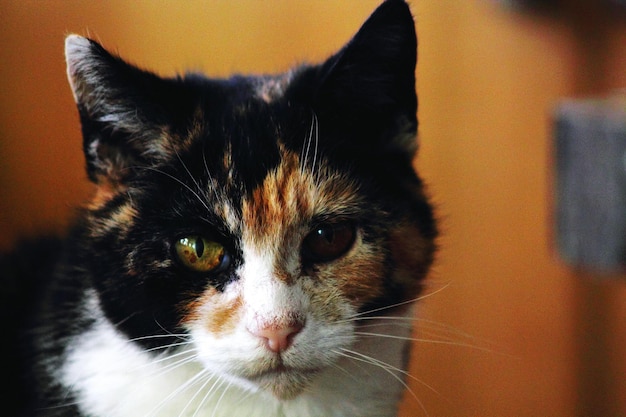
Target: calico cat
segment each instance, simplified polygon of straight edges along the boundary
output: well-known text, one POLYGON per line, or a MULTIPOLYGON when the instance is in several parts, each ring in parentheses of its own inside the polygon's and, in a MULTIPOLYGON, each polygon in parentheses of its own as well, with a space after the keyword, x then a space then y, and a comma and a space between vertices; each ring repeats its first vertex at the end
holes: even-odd
POLYGON ((345 47, 320 65, 303 65, 281 75, 213 79, 195 73, 166 79, 127 63, 92 40, 71 34, 66 41, 67 72, 80 117, 88 177, 95 185, 95 193, 65 237, 30 241, 1 258, 2 304, 5 336, 2 359, 5 378, 3 405, 12 416, 169 417, 185 416, 266 417, 394 416, 404 389, 413 305, 435 253, 436 223, 422 183, 411 165, 416 152, 417 102, 415 90, 416 34, 409 6, 402 0, 386 0, 345 47))

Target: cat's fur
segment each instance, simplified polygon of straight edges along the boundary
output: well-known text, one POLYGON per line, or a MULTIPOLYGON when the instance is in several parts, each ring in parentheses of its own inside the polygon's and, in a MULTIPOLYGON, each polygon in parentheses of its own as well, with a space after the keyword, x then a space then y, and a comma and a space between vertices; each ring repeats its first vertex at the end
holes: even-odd
POLYGON ((66 238, 26 243, 1 259, 4 381, 3 409, 16 416, 171 417, 182 416, 269 417, 394 416, 403 391, 411 325, 411 302, 417 298, 435 250, 436 226, 421 181, 414 171, 417 99, 415 92, 416 35, 410 9, 402 0, 389 0, 383 3, 343 49, 320 65, 304 65, 282 75, 212 79, 196 74, 164 79, 123 62, 93 41, 72 34, 66 41, 68 76, 80 113, 88 175, 97 189, 66 238), (213 241, 221 253, 209 270, 200 273, 192 267, 213 241), (178 251, 190 236, 194 239, 192 258, 182 257, 178 251))

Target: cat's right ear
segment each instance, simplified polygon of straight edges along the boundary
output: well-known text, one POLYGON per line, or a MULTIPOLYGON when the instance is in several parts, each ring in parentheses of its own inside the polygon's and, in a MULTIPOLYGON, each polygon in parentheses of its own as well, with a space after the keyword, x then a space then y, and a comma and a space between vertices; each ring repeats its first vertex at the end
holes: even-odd
POLYGON ((164 79, 127 63, 120 58, 111 54, 95 41, 76 35, 66 37, 65 48, 68 78, 79 112, 83 136, 83 144, 89 177, 93 182, 121 188, 125 180, 135 168, 152 164, 171 154, 171 139, 167 132, 176 119, 184 118, 186 101, 174 86, 175 80, 164 79))

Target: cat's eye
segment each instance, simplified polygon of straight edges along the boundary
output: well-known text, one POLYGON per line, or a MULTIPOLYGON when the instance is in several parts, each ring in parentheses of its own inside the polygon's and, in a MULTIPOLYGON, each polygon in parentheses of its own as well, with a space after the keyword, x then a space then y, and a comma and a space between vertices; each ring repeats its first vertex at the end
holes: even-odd
POLYGON ((317 226, 305 237, 302 248, 304 257, 308 260, 316 263, 327 262, 337 259, 346 253, 353 246, 356 236, 356 229, 354 225, 346 222, 334 224, 330 223, 317 226))
POLYGON ((175 244, 175 251, 178 258, 183 265, 194 271, 201 272, 213 272, 227 267, 230 261, 228 253, 223 245, 219 243, 200 236, 188 236, 179 239, 175 244))

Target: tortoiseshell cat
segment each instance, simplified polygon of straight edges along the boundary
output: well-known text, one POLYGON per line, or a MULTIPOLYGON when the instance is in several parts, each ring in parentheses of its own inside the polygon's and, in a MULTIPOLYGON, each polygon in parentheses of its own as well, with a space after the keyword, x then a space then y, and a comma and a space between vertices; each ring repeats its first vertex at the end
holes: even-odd
POLYGON ((435 250, 436 225, 420 179, 414 171, 417 100, 415 90, 416 36, 411 12, 403 0, 385 1, 343 49, 320 65, 304 65, 280 75, 213 79, 195 74, 165 79, 127 64, 91 40, 71 34, 66 41, 67 73, 80 113, 88 175, 97 190, 66 238, 28 242, 2 258, 2 305, 5 337, 3 357, 3 405, 13 416, 168 417, 184 416, 265 417, 394 416, 403 391, 410 334, 411 303, 417 298, 435 250))

